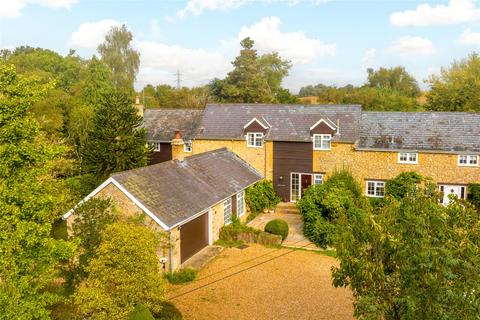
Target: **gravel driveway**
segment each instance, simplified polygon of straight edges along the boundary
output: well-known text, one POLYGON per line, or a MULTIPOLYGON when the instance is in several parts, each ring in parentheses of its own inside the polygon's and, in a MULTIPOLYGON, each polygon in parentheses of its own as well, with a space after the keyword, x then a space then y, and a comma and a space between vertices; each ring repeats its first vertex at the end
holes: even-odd
POLYGON ((186 319, 247 319, 251 320, 262 319, 353 319, 352 293, 346 288, 333 288, 330 273, 331 266, 338 264, 334 258, 314 252, 286 249, 267 248, 259 245, 253 245, 243 250, 236 248, 226 249, 203 269, 199 273, 198 279, 192 283, 181 286, 171 286, 167 291, 167 296, 181 311, 186 319))

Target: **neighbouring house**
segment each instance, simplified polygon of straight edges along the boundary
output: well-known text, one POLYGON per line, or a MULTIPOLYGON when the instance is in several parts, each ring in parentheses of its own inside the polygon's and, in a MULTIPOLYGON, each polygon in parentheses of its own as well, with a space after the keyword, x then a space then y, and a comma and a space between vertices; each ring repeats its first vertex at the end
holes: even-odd
MULTIPOLYGON (((169 270, 173 271, 189 258, 206 246, 211 244, 219 238, 219 231, 222 226, 231 222, 234 216, 242 220, 246 218, 245 189, 264 178, 259 172, 232 152, 223 148, 196 155, 180 160, 174 160, 114 174, 85 198, 82 202, 94 197, 111 198, 118 212, 124 217, 143 215, 148 226, 165 234, 168 243, 159 250, 159 256, 167 258, 169 270)), ((75 207, 63 216, 70 231, 75 219, 75 207)))
POLYGON ((144 121, 144 125, 147 131, 147 141, 153 150, 150 156, 150 164, 154 164, 170 160, 172 159, 172 153, 171 142, 175 135, 175 132, 181 132, 184 139, 184 152, 187 153, 191 152, 191 148, 190 141, 193 137, 202 116, 203 110, 195 109, 148 109, 143 112, 144 121))
MULTIPOLYGON (((286 201, 294 202, 301 197, 305 189, 314 184, 320 184, 336 170, 349 169, 357 180, 361 182, 364 193, 370 197, 384 197, 385 181, 405 171, 415 171, 422 175, 431 177, 444 194, 443 203, 449 202, 448 194, 453 194, 466 199, 468 183, 480 183, 480 114, 455 112, 364 112, 359 105, 280 105, 258 104, 208 104, 194 131, 185 132, 189 145, 189 152, 184 151, 181 131, 172 142, 173 157, 186 157, 222 147, 226 147, 262 173, 265 179, 272 180, 276 192, 286 201)), ((148 130, 155 130, 146 124, 148 130)))

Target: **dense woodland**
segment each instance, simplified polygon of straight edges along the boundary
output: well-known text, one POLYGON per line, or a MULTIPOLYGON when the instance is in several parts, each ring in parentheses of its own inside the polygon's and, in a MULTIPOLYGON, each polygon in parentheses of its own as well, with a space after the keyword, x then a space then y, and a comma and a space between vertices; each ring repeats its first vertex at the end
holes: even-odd
MULTIPOLYGON (((301 97, 316 96, 319 103, 360 103, 368 110, 403 111, 427 110, 446 111, 480 111, 480 57, 475 53, 442 69, 441 74, 429 77, 429 92, 421 92, 417 82, 403 67, 372 69, 367 70, 367 82, 362 86, 331 87, 319 84, 302 88, 298 96, 281 86, 293 65, 274 52, 258 55, 253 40, 246 38, 241 42, 242 50, 232 63, 232 69, 224 79, 213 79, 207 86, 178 89, 164 84, 150 85, 135 93, 134 86, 141 58, 131 46, 132 34, 123 26, 113 28, 98 49, 98 55, 85 60, 72 50, 66 57, 50 50, 25 46, 10 50, 2 50, 0 54, 0 254, 0 319, 76 319, 125 319, 136 306, 143 305, 154 314, 162 313, 164 280, 159 274, 155 255, 156 237, 136 221, 119 221, 111 203, 99 201, 88 202, 78 209, 79 223, 74 231, 75 240, 68 239, 58 222, 60 217, 111 173, 147 165, 149 152, 144 129, 138 128, 142 120, 133 105, 135 95, 140 95, 148 108, 203 108, 207 102, 283 103, 299 103, 301 97), (118 262, 124 272, 115 271, 105 260, 118 262), (111 253, 109 249, 120 243, 122 250, 111 253)), ((346 284, 346 278, 337 272, 337 283, 346 284)), ((348 247, 344 244, 341 255, 348 256, 348 247)))

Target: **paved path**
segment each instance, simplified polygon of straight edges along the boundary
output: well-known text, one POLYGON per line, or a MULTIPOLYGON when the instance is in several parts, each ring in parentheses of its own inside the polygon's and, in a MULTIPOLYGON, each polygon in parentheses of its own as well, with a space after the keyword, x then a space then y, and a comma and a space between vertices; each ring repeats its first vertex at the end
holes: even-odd
POLYGON ((299 247, 311 250, 321 250, 314 244, 307 239, 303 234, 303 219, 299 211, 293 203, 280 203, 275 209, 275 213, 263 213, 259 215, 247 224, 250 226, 262 230, 264 230, 265 225, 270 221, 274 219, 281 219, 286 221, 289 226, 289 234, 282 244, 283 245, 289 247, 299 247))
POLYGON ((317 252, 282 248, 270 248, 259 245, 249 245, 246 249, 230 248, 225 249, 204 268, 198 273, 198 279, 191 283, 184 285, 168 286, 167 297, 182 313, 185 320, 196 319, 233 319, 237 320, 288 319, 348 319, 353 320, 353 297, 349 288, 336 288, 332 286, 331 267, 339 265, 336 259, 317 252))

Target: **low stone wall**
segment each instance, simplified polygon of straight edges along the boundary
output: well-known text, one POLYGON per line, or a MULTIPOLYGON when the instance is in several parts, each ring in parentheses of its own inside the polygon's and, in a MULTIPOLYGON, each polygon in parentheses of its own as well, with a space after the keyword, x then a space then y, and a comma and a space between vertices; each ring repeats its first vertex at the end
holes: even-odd
POLYGON ((231 240, 235 240, 242 241, 248 243, 256 243, 264 245, 279 245, 282 243, 282 239, 280 235, 276 235, 261 231, 257 233, 249 232, 240 232, 235 235, 230 235, 232 236, 236 238, 231 240))

